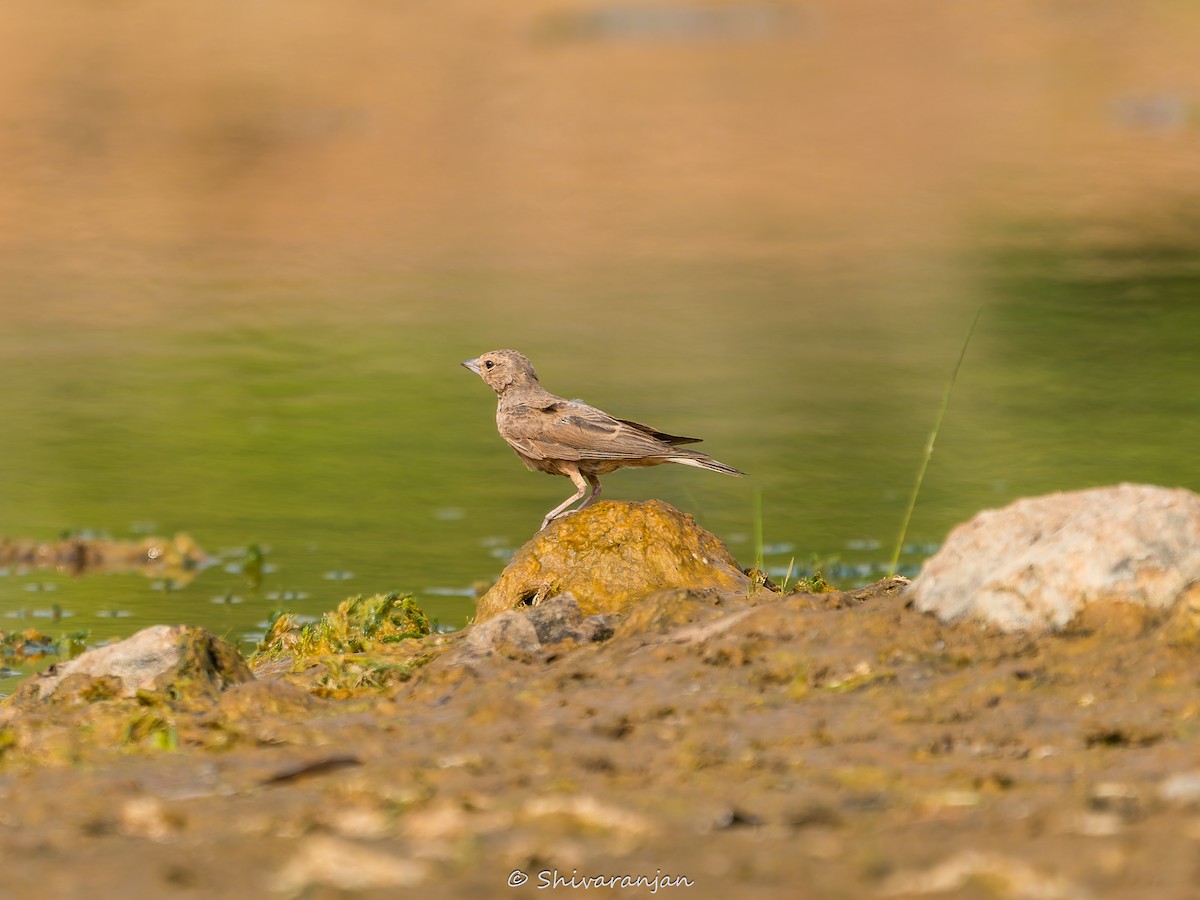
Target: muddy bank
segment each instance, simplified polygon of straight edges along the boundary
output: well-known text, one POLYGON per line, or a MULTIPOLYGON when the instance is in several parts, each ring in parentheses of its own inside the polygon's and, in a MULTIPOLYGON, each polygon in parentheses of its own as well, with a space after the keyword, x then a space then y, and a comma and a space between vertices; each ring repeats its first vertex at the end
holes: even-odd
POLYGON ((189 584, 197 572, 214 562, 188 534, 180 533, 172 537, 148 536, 136 541, 77 535, 50 542, 11 538, 0 538, 0 567, 11 568, 18 572, 50 570, 77 575, 135 572, 153 578, 167 578, 178 585, 189 584))
POLYGON ((1199 890, 1200 786, 1193 613, 1185 608, 1157 618, 1134 607, 1098 604, 1062 634, 1033 639, 989 631, 976 624, 946 626, 910 608, 893 584, 854 594, 777 594, 765 589, 700 596, 666 590, 631 607, 604 640, 569 638, 530 650, 498 643, 491 654, 462 654, 468 634, 434 635, 294 665, 282 657, 259 666, 256 678, 205 700, 153 694, 28 708, 0 730, 0 860, 13 896, 358 896, 395 896, 409 885, 434 898, 535 894, 557 869, 560 891, 578 891, 583 877, 645 877, 640 886, 605 889, 618 897, 658 894, 696 896, 1186 897, 1199 890), (388 673, 340 696, 314 690, 338 668, 388 673), (97 743, 86 736, 104 706, 137 722, 97 743))

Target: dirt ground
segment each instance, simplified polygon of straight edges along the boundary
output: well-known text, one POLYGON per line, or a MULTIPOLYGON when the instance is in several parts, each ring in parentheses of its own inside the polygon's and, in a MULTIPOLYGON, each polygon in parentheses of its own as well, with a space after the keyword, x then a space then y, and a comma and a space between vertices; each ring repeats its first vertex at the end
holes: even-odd
POLYGON ((856 593, 691 595, 665 591, 636 605, 605 640, 469 658, 457 654, 463 632, 396 644, 396 660, 420 660, 410 677, 369 689, 310 693, 322 667, 294 673, 277 663, 211 702, 140 700, 153 716, 125 729, 123 746, 94 746, 78 705, 28 711, 0 732, 0 863, 6 896, 79 897, 387 896, 474 897, 599 890, 603 896, 1182 898, 1200 894, 1200 776, 1195 623, 1189 610, 1157 622, 1131 606, 1098 606, 1063 634, 1035 638, 999 635, 974 624, 947 626, 910 609, 896 584, 856 593))

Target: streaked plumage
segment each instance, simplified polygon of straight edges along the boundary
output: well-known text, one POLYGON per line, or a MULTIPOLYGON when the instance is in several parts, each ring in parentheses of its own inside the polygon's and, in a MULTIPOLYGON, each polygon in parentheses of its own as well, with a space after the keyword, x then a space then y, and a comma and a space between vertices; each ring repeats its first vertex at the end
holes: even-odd
POLYGON ((547 514, 542 528, 586 494, 580 510, 595 501, 602 489, 598 477, 622 467, 643 467, 673 462, 737 476, 745 474, 698 451, 680 447, 701 440, 668 434, 643 424, 613 417, 578 400, 566 400, 543 389, 529 360, 515 350, 495 350, 461 364, 480 376, 498 395, 497 426, 500 434, 530 469, 571 478, 578 492, 547 514))

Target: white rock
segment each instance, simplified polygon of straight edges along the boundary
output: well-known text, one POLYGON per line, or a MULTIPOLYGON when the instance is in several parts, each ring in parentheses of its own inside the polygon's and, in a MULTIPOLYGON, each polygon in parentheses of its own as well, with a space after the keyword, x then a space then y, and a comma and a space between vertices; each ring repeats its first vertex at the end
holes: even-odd
POLYGON ((1124 484, 1115 486, 1022 499, 1002 509, 983 512, 951 532, 942 548, 927 561, 908 592, 918 610, 934 613, 945 622, 974 618, 1006 631, 1059 629, 1072 620, 1087 603, 1104 600, 1128 602, 1158 609, 1167 609, 1200 584, 1200 496, 1188 490, 1124 484))
POLYGON ((233 684, 255 679, 235 648, 204 630, 196 627, 159 625, 143 629, 127 639, 88 651, 74 659, 58 663, 22 683, 13 699, 43 700, 51 698, 65 678, 80 674, 95 677, 113 677, 120 681, 120 697, 133 697, 140 691, 159 691, 178 684, 186 684, 190 690, 219 691, 233 684))

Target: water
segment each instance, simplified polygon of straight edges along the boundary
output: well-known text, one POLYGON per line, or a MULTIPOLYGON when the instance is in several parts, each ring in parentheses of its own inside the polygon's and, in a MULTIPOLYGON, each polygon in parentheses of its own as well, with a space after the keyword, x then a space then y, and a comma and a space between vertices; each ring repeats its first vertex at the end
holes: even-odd
MULTIPOLYGON (((1198 487, 1192 459, 1199 433, 1200 367, 1195 366, 1200 276, 1184 252, 1138 257, 1010 248, 978 263, 977 292, 918 319, 847 314, 857 285, 843 296, 762 268, 630 273, 629 280, 667 303, 650 313, 624 296, 624 278, 498 277, 491 299, 520 293, 524 305, 458 297, 439 315, 409 323, 386 313, 412 301, 401 295, 360 305, 361 322, 303 323, 269 312, 198 325, 72 329, 10 335, 2 362, 5 491, 0 534, 42 540, 86 528, 118 538, 186 532, 218 561, 179 589, 139 574, 82 575, 10 568, 0 576, 0 630, 87 631, 93 644, 159 621, 200 624, 235 641, 253 641, 272 609, 283 608, 314 616, 354 593, 410 591, 445 626, 461 626, 473 611, 472 586, 495 578, 511 551, 533 534, 542 514, 571 491, 568 481, 528 473, 494 433, 494 395, 457 362, 498 345, 518 346, 533 358, 548 388, 669 430, 702 435, 710 452, 752 474, 739 480, 679 467, 619 472, 606 479, 606 497, 664 499, 691 513, 727 541, 744 565, 753 563, 754 491, 761 491, 766 562, 777 573, 817 565, 845 585, 878 576, 892 549, 912 480, 975 304, 984 304, 911 526, 905 562, 911 568, 959 520, 1022 495, 1127 480, 1198 487), (241 568, 249 546, 261 547, 266 566, 256 587, 241 568), (585 335, 567 337, 573 318, 596 308, 585 335), (559 322, 543 322, 540 310, 559 303, 559 322)), ((327 285, 329 300, 354 286, 327 285)))
POLYGON ((692 514, 752 565, 757 491, 769 571, 821 569, 836 585, 875 579, 889 559, 927 439, 972 316, 983 305, 906 541, 902 570, 911 572, 957 522, 1021 496, 1127 480, 1196 487, 1200 249, 1191 197, 1198 77, 1181 65, 1200 34, 1200 12, 1119 18, 1119 8, 1005 3, 988 15, 917 2, 902 18, 834 7, 736 4, 716 18, 697 5, 662 14, 597 3, 569 21, 533 5, 398 6, 317 4, 239 19, 239 43, 206 7, 77 9, 59 18, 5 10, 7 101, 1 105, 0 264, 0 537, 41 542, 83 531, 124 539, 187 533, 216 560, 183 586, 131 572, 80 576, 14 567, 0 570, 0 631, 85 632, 92 645, 161 622, 199 624, 248 647, 275 608, 316 616, 352 593, 409 592, 446 628, 464 624, 473 599, 572 486, 526 470, 494 432, 494 395, 458 361, 508 346, 530 355, 548 389, 667 431, 704 437, 703 450, 751 474, 740 480, 674 465, 607 476, 606 498, 661 498, 692 514), (263 551, 261 579, 242 571, 251 545, 263 551))

